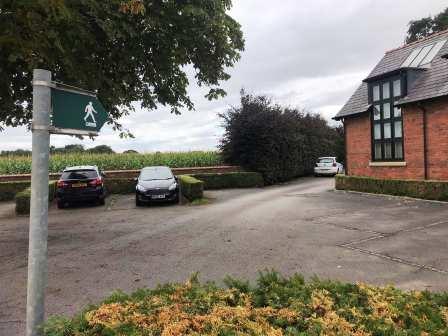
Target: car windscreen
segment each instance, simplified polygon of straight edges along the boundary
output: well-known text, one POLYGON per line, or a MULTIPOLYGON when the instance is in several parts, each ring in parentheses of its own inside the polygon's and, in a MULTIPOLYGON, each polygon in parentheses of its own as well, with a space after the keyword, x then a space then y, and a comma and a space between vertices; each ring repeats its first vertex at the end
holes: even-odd
POLYGON ((321 160, 320 158, 318 162, 321 163, 333 163, 334 161, 333 159, 329 158, 322 158, 321 160))
POLYGON ((155 168, 148 168, 144 169, 141 171, 139 179, 144 181, 155 180, 165 180, 173 178, 173 175, 170 169, 166 167, 159 167, 155 168))
POLYGON ((71 171, 67 171, 62 173, 61 178, 63 180, 71 180, 86 179, 90 179, 97 178, 98 176, 97 172, 94 170, 75 170, 71 171))

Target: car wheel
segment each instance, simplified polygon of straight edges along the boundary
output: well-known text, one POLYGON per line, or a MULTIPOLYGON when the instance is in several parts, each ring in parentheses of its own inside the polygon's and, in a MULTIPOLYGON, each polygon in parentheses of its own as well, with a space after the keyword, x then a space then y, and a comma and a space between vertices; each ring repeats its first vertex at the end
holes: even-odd
POLYGON ((66 203, 63 201, 58 200, 57 203, 57 208, 60 209, 64 209, 66 207, 66 203))
POLYGON ((98 203, 100 206, 104 206, 105 204, 105 198, 100 198, 98 202, 98 203))
POLYGON ((136 195, 135 198, 135 203, 136 207, 139 207, 143 205, 141 201, 138 199, 138 195, 136 195))

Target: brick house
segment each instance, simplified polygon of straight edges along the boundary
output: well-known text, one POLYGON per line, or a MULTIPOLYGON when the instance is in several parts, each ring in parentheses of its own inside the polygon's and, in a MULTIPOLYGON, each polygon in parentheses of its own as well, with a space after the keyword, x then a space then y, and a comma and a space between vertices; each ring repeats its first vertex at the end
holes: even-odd
POLYGON ((440 180, 448 180, 448 42, 448 31, 443 31, 421 40, 387 52, 384 56, 348 101, 334 118, 343 122, 346 136, 346 174, 350 175, 397 179, 440 180))

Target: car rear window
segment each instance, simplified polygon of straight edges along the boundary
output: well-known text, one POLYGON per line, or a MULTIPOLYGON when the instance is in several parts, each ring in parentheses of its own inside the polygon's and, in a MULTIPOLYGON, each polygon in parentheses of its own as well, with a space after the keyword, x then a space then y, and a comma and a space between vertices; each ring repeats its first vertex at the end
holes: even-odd
POLYGON ((62 173, 61 178, 63 180, 69 180, 84 179, 88 179, 97 178, 98 176, 97 172, 94 170, 72 170, 74 171, 70 171, 64 172, 62 173))
POLYGON ((323 159, 319 159, 319 163, 333 163, 334 161, 333 159, 329 158, 321 158, 323 159))

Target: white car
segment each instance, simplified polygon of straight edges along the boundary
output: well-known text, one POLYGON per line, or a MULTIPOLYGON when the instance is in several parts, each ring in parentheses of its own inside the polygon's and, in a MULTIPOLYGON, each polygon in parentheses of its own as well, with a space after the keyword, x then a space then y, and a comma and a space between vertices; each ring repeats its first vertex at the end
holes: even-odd
POLYGON ((316 176, 327 175, 333 176, 337 174, 341 174, 344 173, 344 168, 342 164, 337 162, 336 157, 320 157, 317 162, 314 168, 314 175, 316 176))

